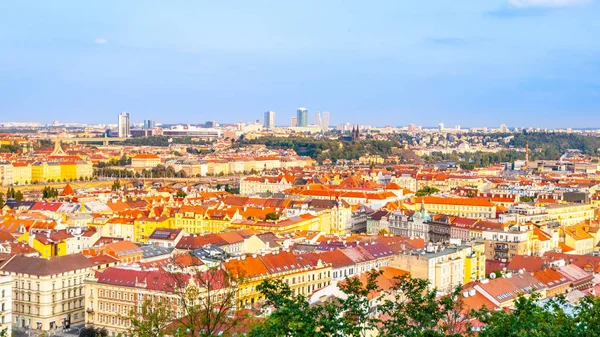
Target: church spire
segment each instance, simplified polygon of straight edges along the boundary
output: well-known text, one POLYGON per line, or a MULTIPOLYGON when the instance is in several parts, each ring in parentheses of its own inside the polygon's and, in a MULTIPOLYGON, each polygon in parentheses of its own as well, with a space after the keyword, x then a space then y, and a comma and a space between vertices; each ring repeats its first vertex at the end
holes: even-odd
POLYGON ((52 153, 51 152, 51 156, 65 156, 66 154, 62 148, 60 142, 60 140, 56 140, 54 149, 52 153))

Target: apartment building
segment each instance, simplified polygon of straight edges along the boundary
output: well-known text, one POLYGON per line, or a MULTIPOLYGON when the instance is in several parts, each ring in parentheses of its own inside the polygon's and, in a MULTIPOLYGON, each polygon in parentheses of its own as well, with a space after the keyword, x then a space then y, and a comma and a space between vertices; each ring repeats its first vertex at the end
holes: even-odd
POLYGON ((133 312, 140 312, 142 305, 146 300, 152 303, 162 303, 175 312, 177 317, 183 317, 182 307, 177 304, 182 298, 176 294, 174 283, 180 279, 160 269, 144 270, 133 267, 111 267, 99 273, 92 275, 85 280, 85 321, 87 325, 106 329, 111 337, 126 334, 129 327, 128 317, 133 312))
POLYGON ((6 329, 7 333, 6 336, 12 336, 12 325, 13 321, 12 314, 12 308, 13 280, 12 276, 8 275, 0 276, 0 331, 6 329))
POLYGON ((83 281, 88 275, 94 265, 91 261, 81 254, 75 254, 66 256, 53 257, 48 259, 15 255, 0 265, 0 270, 4 276, 11 276, 13 283, 12 292, 12 313, 14 324, 18 326, 47 331, 84 322, 84 302, 83 281))
POLYGON ((480 242, 470 243, 454 241, 449 245, 445 246, 440 244, 436 245, 432 244, 427 245, 424 249, 415 250, 406 254, 398 254, 390 261, 389 266, 408 271, 412 277, 425 279, 429 281, 431 287, 436 289, 442 293, 448 293, 460 285, 485 278, 485 265, 486 257, 484 252, 485 248, 483 243, 480 242))
POLYGON ((283 176, 253 176, 244 178, 240 182, 240 195, 249 195, 268 192, 272 193, 276 193, 281 192, 292 187, 293 181, 289 176, 287 179, 283 176))
POLYGON ((14 180, 14 176, 13 167, 11 163, 7 161, 0 161, 0 185, 7 186, 9 186, 13 184, 14 180))
POLYGON ((496 218, 496 206, 490 201, 486 199, 468 198, 447 198, 428 196, 430 197, 422 197, 414 199, 413 209, 416 210, 421 204, 428 212, 433 213, 444 214, 469 218, 480 219, 491 219, 496 218))
POLYGON ((292 293, 296 295, 301 294, 307 296, 315 291, 331 284, 331 273, 332 269, 331 265, 326 263, 319 258, 318 254, 308 254, 296 255, 287 251, 282 251, 268 254, 245 256, 230 260, 224 263, 225 268, 237 278, 244 279, 238 290, 238 301, 240 306, 244 307, 255 303, 264 297, 256 288, 264 279, 280 279, 290 286, 292 293))

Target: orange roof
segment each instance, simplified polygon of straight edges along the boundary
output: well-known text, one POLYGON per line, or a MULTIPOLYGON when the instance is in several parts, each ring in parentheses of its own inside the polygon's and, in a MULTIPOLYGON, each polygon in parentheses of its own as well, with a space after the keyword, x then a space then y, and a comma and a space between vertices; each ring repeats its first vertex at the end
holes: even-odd
POLYGON ((153 154, 143 154, 141 153, 136 155, 132 158, 137 159, 160 159, 157 155, 153 154))
POLYGON ((476 206, 492 207, 494 206, 490 201, 486 199, 472 198, 447 198, 431 196, 421 197, 415 198, 414 203, 420 203, 424 201, 425 204, 436 204, 453 205, 476 206))
POLYGON ((63 191, 60 194, 60 196, 66 196, 75 195, 75 193, 73 189, 70 184, 68 184, 64 187, 63 191))
POLYGON ((239 259, 233 259, 228 261, 223 264, 226 269, 236 278, 249 278, 269 275, 269 271, 263 262, 257 257, 244 257, 239 259))

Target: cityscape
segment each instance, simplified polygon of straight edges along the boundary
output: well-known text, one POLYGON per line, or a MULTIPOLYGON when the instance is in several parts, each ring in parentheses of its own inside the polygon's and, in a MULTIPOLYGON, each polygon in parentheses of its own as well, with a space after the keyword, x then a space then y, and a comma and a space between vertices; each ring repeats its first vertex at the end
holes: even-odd
POLYGON ((595 0, 501 0, 457 3, 335 2, 292 4, 265 2, 132 4, 114 2, 81 4, 63 0, 47 4, 9 3, 0 5, 7 27, 0 33, 0 116, 0 337, 310 337, 530 337, 600 336, 600 134, 597 44, 599 5, 595 0))

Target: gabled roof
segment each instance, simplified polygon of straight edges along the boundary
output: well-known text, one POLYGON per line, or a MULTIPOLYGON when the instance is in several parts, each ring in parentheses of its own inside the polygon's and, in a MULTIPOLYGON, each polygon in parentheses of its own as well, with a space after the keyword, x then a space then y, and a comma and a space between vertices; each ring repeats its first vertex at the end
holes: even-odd
POLYGON ((66 272, 83 269, 90 268, 94 266, 93 262, 81 254, 73 254, 70 255, 54 257, 47 259, 35 257, 31 257, 16 255, 1 266, 0 265, 0 270, 17 273, 32 275, 43 276, 54 275, 66 272))
POLYGON ((324 252, 319 255, 321 259, 327 263, 331 264, 334 269, 355 265, 354 261, 341 251, 342 250, 337 249, 330 251, 324 252))

